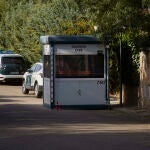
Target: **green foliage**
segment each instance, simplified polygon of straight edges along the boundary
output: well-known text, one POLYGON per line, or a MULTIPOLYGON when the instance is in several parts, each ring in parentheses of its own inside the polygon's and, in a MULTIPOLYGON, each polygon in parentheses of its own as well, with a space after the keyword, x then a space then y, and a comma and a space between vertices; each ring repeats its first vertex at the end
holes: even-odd
MULTIPOLYGON (((115 50, 113 50, 115 46, 112 42, 113 49, 110 49, 109 54, 109 88, 111 93, 117 93, 119 90, 119 86, 116 85, 119 85, 120 80, 118 79, 120 79, 119 76, 119 68, 120 70, 119 66, 119 62, 118 57, 119 57, 115 50)), ((117 50, 118 50, 117 46, 116 49, 117 50)))
POLYGON ((139 62, 139 48, 149 46, 149 36, 150 31, 149 24, 150 16, 149 10, 150 4, 148 0, 81 0, 20 0, 0 0, 0 49, 11 49, 15 51, 13 52, 19 53, 24 56, 27 62, 31 64, 37 61, 41 58, 42 50, 41 45, 39 42, 39 37, 42 35, 56 35, 64 34, 71 35, 90 34, 94 34, 94 25, 98 25, 98 30, 96 34, 101 40, 110 45, 110 89, 116 92, 119 88, 119 45, 120 33, 122 33, 122 42, 123 46, 122 48, 124 57, 123 64, 124 69, 123 72, 123 82, 126 84, 138 84, 139 80, 139 74, 138 70, 139 62))
POLYGON ((150 8, 150 1, 148 0, 142 0, 142 7, 145 8, 150 8))
POLYGON ((1 48, 4 49, 10 49, 14 50, 15 53, 19 53, 24 56, 27 61, 31 63, 35 62, 36 61, 40 58, 40 48, 38 44, 38 40, 36 32, 32 32, 32 31, 30 28, 30 22, 32 22, 32 14, 35 14, 37 11, 34 6, 32 2, 25 4, 24 6, 22 3, 18 3, 16 7, 15 5, 15 8, 11 7, 10 9, 11 10, 6 12, 5 20, 4 21, 4 25, 2 26, 1 27, 2 34, 0 35, 0 39, 2 39, 0 42, 1 48))
POLYGON ((16 53, 23 55, 27 62, 31 64, 37 61, 41 58, 42 50, 41 45, 39 42, 39 37, 42 35, 71 34, 69 35, 75 34, 73 35, 82 34, 91 34, 93 31, 93 27, 91 23, 88 18, 88 13, 82 14, 79 10, 78 5, 72 0, 25 0, 21 1, 3 1, 0 8, 3 8, 3 4, 7 6, 5 10, 5 15, 3 16, 1 10, 1 15, 3 18, 3 22, 0 23, 0 32, 1 30, 0 39, 0 49, 12 49, 16 53))
POLYGON ((5 6, 6 8, 5 4, 5 0, 0 0, 0 21, 4 20, 3 19, 3 16, 5 12, 5 6))
POLYGON ((110 45, 110 60, 109 69, 110 77, 109 75, 110 81, 110 90, 116 92, 119 88, 120 72, 119 59, 120 61, 119 46, 120 34, 122 34, 122 44, 123 58, 122 56, 123 62, 123 84, 138 85, 139 83, 139 74, 138 70, 139 64, 139 51, 140 47, 148 46, 149 36, 149 13, 145 13, 145 8, 147 9, 146 12, 148 12, 149 4, 148 0, 138 0, 140 1, 132 0, 93 0, 84 0, 80 2, 76 0, 79 4, 81 9, 85 9, 88 8, 92 14, 95 24, 99 26, 98 35, 101 39, 103 39, 106 43, 110 45))

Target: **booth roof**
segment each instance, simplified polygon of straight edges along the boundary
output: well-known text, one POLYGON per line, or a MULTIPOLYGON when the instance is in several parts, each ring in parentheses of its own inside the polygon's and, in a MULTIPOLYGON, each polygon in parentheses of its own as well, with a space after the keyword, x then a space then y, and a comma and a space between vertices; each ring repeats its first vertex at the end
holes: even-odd
POLYGON ((40 38, 40 42, 43 44, 97 44, 101 43, 96 37, 83 35, 79 36, 80 35, 76 36, 71 36, 67 35, 69 36, 65 35, 67 36, 61 35, 57 35, 53 36, 41 36, 40 38))

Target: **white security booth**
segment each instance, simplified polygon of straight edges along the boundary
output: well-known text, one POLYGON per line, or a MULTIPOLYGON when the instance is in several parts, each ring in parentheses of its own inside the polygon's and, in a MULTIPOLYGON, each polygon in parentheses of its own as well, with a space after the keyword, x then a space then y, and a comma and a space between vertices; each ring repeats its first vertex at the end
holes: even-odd
POLYGON ((108 106, 109 102, 108 101, 108 97, 107 66, 107 52, 104 47, 104 46, 99 40, 94 37, 90 36, 41 36, 39 41, 43 44, 43 48, 44 78, 43 79, 44 84, 43 85, 43 104, 51 108, 56 108, 59 104, 59 107, 66 108, 77 108, 98 109, 104 106, 108 106))

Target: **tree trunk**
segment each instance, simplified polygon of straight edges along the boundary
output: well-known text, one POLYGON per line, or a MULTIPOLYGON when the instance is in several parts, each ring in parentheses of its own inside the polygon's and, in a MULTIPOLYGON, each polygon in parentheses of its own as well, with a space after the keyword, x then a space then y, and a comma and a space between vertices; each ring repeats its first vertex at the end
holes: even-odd
POLYGON ((136 86, 127 85, 123 85, 123 104, 126 106, 137 106, 138 105, 139 93, 138 95, 139 91, 138 93, 138 87, 136 86))

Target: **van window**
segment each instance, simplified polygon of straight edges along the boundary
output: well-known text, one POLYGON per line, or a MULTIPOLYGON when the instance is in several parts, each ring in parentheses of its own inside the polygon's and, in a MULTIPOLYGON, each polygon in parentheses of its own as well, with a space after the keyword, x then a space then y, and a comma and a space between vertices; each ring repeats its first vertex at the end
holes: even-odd
POLYGON ((38 64, 34 64, 31 68, 31 69, 34 73, 37 65, 38 64))
POLYGON ((2 57, 2 63, 3 69, 1 69, 1 74, 6 75, 16 75, 23 74, 25 70, 25 63, 23 58, 21 57, 9 57, 5 56, 7 57, 2 57))
POLYGON ((3 57, 2 59, 2 63, 5 64, 22 64, 23 62, 23 61, 22 57, 3 57))
POLYGON ((42 68, 43 67, 39 64, 37 64, 35 70, 35 72, 37 72, 41 70, 42 68))

